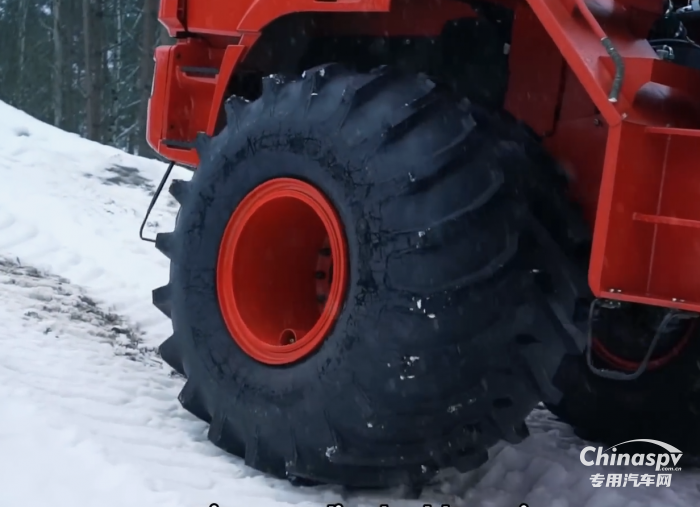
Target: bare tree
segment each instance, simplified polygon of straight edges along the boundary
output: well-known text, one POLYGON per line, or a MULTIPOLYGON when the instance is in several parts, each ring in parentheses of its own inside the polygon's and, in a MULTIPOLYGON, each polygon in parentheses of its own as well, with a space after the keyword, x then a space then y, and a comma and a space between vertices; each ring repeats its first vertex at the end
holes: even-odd
POLYGON ((157 31, 157 12, 158 4, 157 0, 143 0, 142 37, 142 46, 140 84, 140 98, 138 120, 139 141, 139 154, 144 155, 152 151, 148 145, 146 139, 148 101, 150 97, 151 86, 153 77, 153 53, 157 31))
POLYGON ((90 140, 102 141, 101 122, 101 107, 100 102, 103 86, 103 68, 102 33, 101 29, 103 14, 100 0, 83 0, 83 29, 85 68, 86 118, 86 135, 90 140))
POLYGON ((153 73, 153 50, 156 43, 171 42, 159 30, 157 19, 158 0, 0 0, 0 99, 44 121, 95 140, 147 156, 155 156, 146 143, 147 108, 153 73))
POLYGON ((61 32, 61 0, 53 0, 52 6, 53 24, 52 34, 54 49, 53 76, 52 77, 52 101, 54 121, 54 126, 61 127, 63 122, 63 81, 64 69, 63 44, 61 32))
POLYGON ((27 22, 29 7, 29 0, 20 0, 19 7, 19 18, 18 35, 19 51, 18 60, 17 87, 18 100, 20 105, 24 105, 24 90, 26 89, 27 63, 27 22))

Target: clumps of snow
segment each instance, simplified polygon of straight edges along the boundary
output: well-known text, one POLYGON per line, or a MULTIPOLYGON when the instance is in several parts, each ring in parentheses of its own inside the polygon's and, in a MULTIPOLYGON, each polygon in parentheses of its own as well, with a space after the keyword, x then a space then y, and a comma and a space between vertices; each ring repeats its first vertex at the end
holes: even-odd
MULTIPOLYGON (((427 309, 423 307, 423 300, 419 298, 416 302, 416 306, 418 310, 421 310, 423 314, 424 314, 430 319, 435 319, 437 314, 433 313, 427 313, 427 309)), ((431 298, 427 297, 424 299, 427 301, 431 298)), ((410 308, 409 308, 411 312, 414 309, 410 308)), ((419 231, 419 235, 421 234, 419 231)))

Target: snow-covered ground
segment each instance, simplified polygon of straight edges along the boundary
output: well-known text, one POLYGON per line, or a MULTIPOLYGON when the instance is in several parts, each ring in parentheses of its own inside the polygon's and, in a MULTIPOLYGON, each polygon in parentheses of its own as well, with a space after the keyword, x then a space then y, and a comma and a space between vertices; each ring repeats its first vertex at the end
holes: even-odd
MULTIPOLYGON (((139 223, 166 165, 134 157, 52 128, 0 102, 0 507, 207 507, 214 502, 222 507, 322 506, 338 503, 353 507, 378 507, 381 503, 406 507, 422 507, 427 503, 469 507, 572 507, 687 507, 700 505, 700 471, 674 472, 671 487, 592 488, 590 477, 593 473, 643 473, 647 470, 583 467, 579 461, 579 451, 585 444, 545 410, 535 410, 529 420, 532 436, 520 445, 499 445, 488 464, 468 474, 446 474, 417 499, 406 499, 400 491, 346 493, 338 487, 295 488, 283 481, 273 480, 245 467, 241 460, 224 454, 206 440, 206 425, 184 411, 176 400, 184 381, 162 364, 154 349, 170 333, 170 324, 151 304, 151 290, 167 280, 167 261, 151 245, 138 240, 139 223)), ((176 212, 175 202, 164 192, 147 231, 171 230, 176 212)), ((186 170, 176 168, 174 178, 190 178, 186 170)))

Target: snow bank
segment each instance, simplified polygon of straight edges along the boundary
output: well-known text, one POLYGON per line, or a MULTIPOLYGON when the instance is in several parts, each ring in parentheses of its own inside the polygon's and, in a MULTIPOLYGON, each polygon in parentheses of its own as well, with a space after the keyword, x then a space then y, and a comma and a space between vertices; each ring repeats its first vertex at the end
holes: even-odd
MULTIPOLYGON (((595 473, 624 473, 626 469, 583 467, 578 456, 585 443, 543 409, 534 411, 528 422, 533 435, 520 445, 499 445, 488 464, 468 474, 448 473, 425 490, 421 499, 408 501, 399 491, 347 494, 337 487, 293 488, 284 481, 272 480, 246 467, 240 459, 225 454, 206 441, 206 425, 181 409, 176 397, 184 382, 164 367, 152 349, 171 333, 170 323, 151 304, 151 290, 167 281, 168 261, 150 244, 138 240, 138 229, 152 192, 166 169, 162 163, 135 157, 55 129, 0 101, 0 363, 0 507, 206 507, 215 502, 221 507, 312 507, 338 503, 353 507, 448 505, 464 507, 517 507, 526 502, 531 507, 687 507, 700 505, 699 472, 674 473, 671 488, 593 488, 589 477, 595 473), (47 270, 54 275, 41 274, 27 265, 47 270)), ((166 193, 152 216, 149 232, 172 229, 176 210, 175 201, 166 193)), ((177 168, 173 177, 188 179, 190 172, 177 168)))

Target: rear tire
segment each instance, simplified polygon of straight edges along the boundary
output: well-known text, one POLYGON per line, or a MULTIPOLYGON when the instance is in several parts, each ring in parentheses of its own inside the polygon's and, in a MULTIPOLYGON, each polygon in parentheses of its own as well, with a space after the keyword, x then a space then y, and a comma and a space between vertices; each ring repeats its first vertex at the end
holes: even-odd
MULTIPOLYGON (((547 404, 550 411, 565 422, 573 426, 577 434, 584 439, 603 443, 606 447, 634 439, 655 439, 672 445, 683 451, 682 465, 697 461, 700 450, 700 327, 686 322, 677 332, 676 341, 688 332, 687 344, 677 356, 659 368, 645 371, 639 378, 630 381, 601 378, 590 370, 585 354, 566 357, 555 378, 555 384, 564 394, 559 403, 547 404)), ((620 309, 606 310, 594 326, 594 336, 604 337, 608 347, 615 346, 629 354, 629 342, 646 338, 646 343, 632 351, 631 359, 640 363, 659 323, 665 314, 663 308, 626 304, 620 309)), ((597 357, 594 351, 593 360, 595 367, 616 371, 623 371, 597 357)), ((666 349, 667 353, 675 342, 671 342, 666 349)), ((645 453, 641 447, 638 452, 645 453)))
POLYGON ((170 190, 182 206, 174 233, 158 234, 157 247, 172 260, 169 284, 154 291, 153 303, 172 319, 174 334, 159 348, 165 361, 188 378, 179 400, 186 409, 210 424, 209 439, 216 445, 244 459, 247 465, 275 476, 360 487, 421 486, 441 468, 473 469, 487 460, 487 449, 502 439, 514 443, 528 435, 524 420, 539 401, 558 398, 551 380, 564 355, 579 350, 552 311, 553 288, 542 286, 534 268, 542 268, 543 251, 519 183, 529 162, 525 151, 502 133, 513 129, 492 116, 475 121, 471 105, 453 99, 423 76, 402 76, 385 67, 369 74, 353 74, 337 64, 309 70, 302 79, 287 82, 277 77, 266 78, 262 97, 251 104, 235 97, 226 101, 227 125, 214 139, 199 139, 200 166, 189 183, 175 182, 170 190), (216 270, 219 247, 230 215, 252 190, 274 178, 297 178, 313 185, 334 205, 344 227, 348 249, 349 288, 337 322, 318 349, 295 363, 273 367, 250 358, 237 344, 226 327, 217 297, 216 270))

